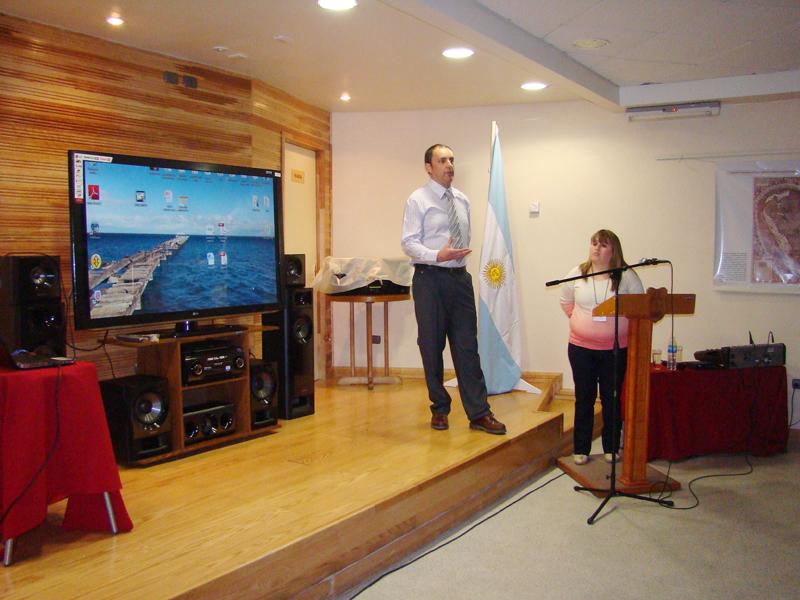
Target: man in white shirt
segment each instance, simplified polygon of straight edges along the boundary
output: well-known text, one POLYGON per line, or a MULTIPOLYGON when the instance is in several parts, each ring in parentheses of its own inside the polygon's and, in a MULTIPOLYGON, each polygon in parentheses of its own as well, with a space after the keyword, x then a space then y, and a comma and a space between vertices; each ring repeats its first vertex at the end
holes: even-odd
POLYGON ((443 355, 446 339, 449 343, 462 403, 470 423, 470 428, 494 434, 506 434, 506 427, 494 418, 487 400, 487 391, 478 353, 476 308, 471 276, 466 270, 466 257, 470 252, 470 210, 468 197, 452 186, 454 175, 454 154, 448 146, 436 144, 425 152, 425 168, 430 180, 426 185, 414 191, 406 202, 401 245, 415 267, 412 290, 418 327, 418 339, 432 411, 431 428, 439 430, 447 430, 451 399, 443 384, 443 355))

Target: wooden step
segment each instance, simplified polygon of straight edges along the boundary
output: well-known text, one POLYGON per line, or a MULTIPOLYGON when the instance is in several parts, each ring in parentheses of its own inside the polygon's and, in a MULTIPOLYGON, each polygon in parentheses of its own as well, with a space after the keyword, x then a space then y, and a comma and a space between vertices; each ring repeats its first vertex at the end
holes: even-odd
MULTIPOLYGON (((425 381, 406 378, 402 384, 378 386, 370 392, 365 386, 336 386, 332 381, 317 384, 315 415, 283 422, 275 434, 144 468, 122 468, 123 496, 135 529, 115 537, 103 532, 64 532, 58 527, 65 503, 54 504, 44 526, 16 538, 13 566, 4 570, 3 592, 13 597, 110 598, 325 598, 343 594, 454 527, 551 467, 564 444, 564 418, 557 401, 545 411, 534 410, 540 399, 520 391, 489 398, 493 411, 508 427, 508 435, 497 436, 471 430, 454 389, 449 431, 432 431, 425 381)), ((556 394, 543 379, 546 394, 556 394)))

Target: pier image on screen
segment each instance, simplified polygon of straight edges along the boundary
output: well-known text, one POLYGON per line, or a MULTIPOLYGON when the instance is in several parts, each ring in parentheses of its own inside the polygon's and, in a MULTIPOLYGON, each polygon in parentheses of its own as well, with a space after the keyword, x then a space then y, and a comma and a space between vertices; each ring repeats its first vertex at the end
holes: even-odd
POLYGON ((276 265, 274 178, 267 175, 263 176, 178 169, 104 161, 83 160, 83 169, 86 224, 90 318, 99 319, 143 314, 170 313, 276 303, 278 297, 276 265))

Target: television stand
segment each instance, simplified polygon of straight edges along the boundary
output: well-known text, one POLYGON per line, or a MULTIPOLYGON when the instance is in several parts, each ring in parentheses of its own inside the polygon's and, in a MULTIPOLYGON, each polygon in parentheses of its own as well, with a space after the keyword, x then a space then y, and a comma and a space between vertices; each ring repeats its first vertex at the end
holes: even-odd
MULTIPOLYGON (((158 339, 145 341, 120 339, 108 340, 107 343, 136 349, 137 374, 155 376, 164 380, 168 399, 166 428, 163 434, 169 441, 169 448, 165 451, 126 461, 129 466, 144 466, 275 432, 279 427, 275 420, 260 419, 256 413, 265 409, 253 404, 251 396, 250 361, 246 359, 250 353, 251 334, 266 331, 266 326, 221 325, 198 326, 188 332, 160 331, 158 339), (186 357, 191 356, 203 361, 203 351, 197 347, 207 341, 212 342, 214 348, 222 348, 244 359, 244 367, 223 377, 212 376, 202 380, 190 380, 187 375, 186 357)), ((269 413, 277 415, 277 396, 269 413)), ((212 361, 217 354, 210 352, 212 361)))

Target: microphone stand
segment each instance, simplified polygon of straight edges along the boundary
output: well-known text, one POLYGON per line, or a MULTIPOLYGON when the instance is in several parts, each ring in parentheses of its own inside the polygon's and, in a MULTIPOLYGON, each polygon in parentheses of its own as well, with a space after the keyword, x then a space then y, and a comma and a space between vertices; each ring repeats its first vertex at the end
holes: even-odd
POLYGON ((618 388, 619 340, 618 330, 619 322, 619 291, 623 273, 630 268, 657 263, 652 259, 636 265, 629 265, 562 279, 549 281, 544 284, 548 287, 583 278, 594 277, 605 274, 610 274, 611 278, 619 277, 614 292, 614 332, 613 355, 612 404, 612 457, 609 489, 591 488, 583 486, 574 486, 574 491, 586 491, 605 494, 603 500, 587 521, 588 525, 593 525, 598 515, 612 497, 627 497, 650 502, 665 506, 673 506, 675 502, 665 499, 647 497, 618 490, 616 486, 616 476, 617 452, 614 448, 617 442, 617 411, 620 404, 619 399, 620 392, 618 388))

